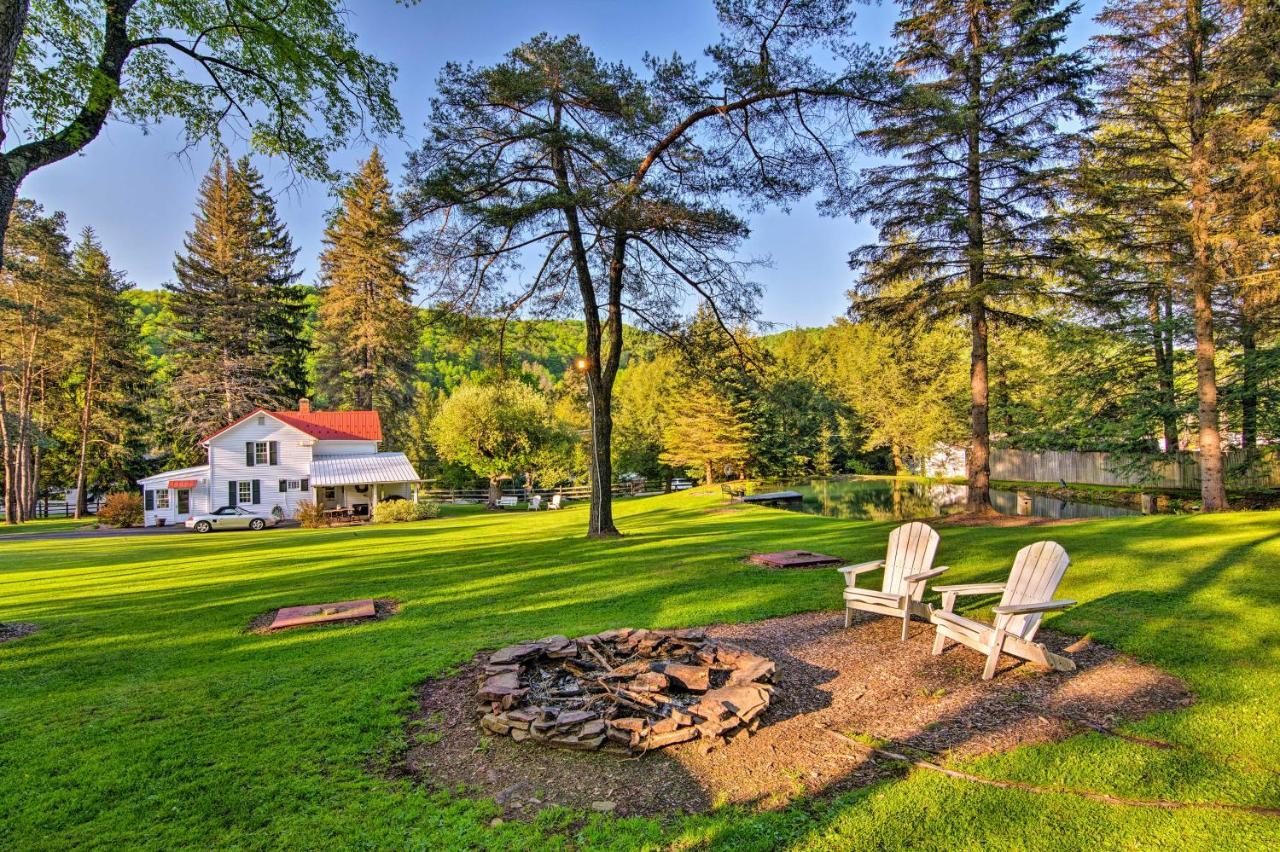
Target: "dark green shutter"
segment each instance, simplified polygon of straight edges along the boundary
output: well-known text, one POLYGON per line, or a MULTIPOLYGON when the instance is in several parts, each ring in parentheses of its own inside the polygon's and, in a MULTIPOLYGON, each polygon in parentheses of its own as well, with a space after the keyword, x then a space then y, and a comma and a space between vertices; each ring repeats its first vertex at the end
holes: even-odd
POLYGON ((278 441, 273 441, 268 443, 269 460, 269 464, 273 466, 278 464, 278 441))
POLYGON ((300 483, 300 490, 305 491, 310 491, 310 483, 309 478, 303 478, 300 483))
POLYGON ((233 481, 228 482, 229 488, 228 505, 234 508, 237 504, 237 482, 233 481))
POLYGON ((245 446, 246 448, 246 466, 254 466, 255 462, 254 453, 254 442, 246 442, 245 446))
POLYGON ((252 504, 257 506, 260 502, 260 480, 254 479, 256 480, 252 480, 252 504))
POLYGON ((144 504, 145 510, 150 511, 154 510, 155 496, 155 491, 148 489, 144 491, 144 504))
POLYGON ((278 491, 283 494, 283 493, 287 492, 287 480, 281 479, 278 485, 278 491))

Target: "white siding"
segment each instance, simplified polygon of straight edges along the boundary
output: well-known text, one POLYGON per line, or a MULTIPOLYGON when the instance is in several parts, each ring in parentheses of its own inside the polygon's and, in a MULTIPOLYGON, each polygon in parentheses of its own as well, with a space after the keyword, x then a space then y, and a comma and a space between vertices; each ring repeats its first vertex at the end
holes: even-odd
POLYGON ((213 438, 209 446, 210 478, 210 503, 213 510, 228 504, 228 482, 260 480, 260 503, 254 508, 269 512, 278 506, 286 518, 293 518, 299 501, 312 499, 309 491, 291 491, 282 494, 278 489, 279 481, 309 479, 314 439, 291 426, 287 426, 267 415, 252 417, 213 438), (250 441, 278 442, 277 465, 247 465, 245 445, 250 441))
POLYGON ((378 447, 377 442, 371 441, 339 440, 322 440, 316 442, 313 455, 317 457, 332 456, 363 455, 376 453, 378 447))
POLYGON ((209 473, 207 465, 158 473, 138 481, 144 501, 144 526, 157 526, 162 520, 169 525, 182 523, 189 514, 208 512, 208 479, 209 473), (168 488, 168 483, 174 480, 196 480, 196 486, 189 489, 189 501, 188 512, 184 514, 178 512, 177 489, 168 488), (146 510, 147 492, 152 492, 152 509, 146 510), (168 508, 161 508, 160 504, 164 501, 162 494, 167 496, 168 508))

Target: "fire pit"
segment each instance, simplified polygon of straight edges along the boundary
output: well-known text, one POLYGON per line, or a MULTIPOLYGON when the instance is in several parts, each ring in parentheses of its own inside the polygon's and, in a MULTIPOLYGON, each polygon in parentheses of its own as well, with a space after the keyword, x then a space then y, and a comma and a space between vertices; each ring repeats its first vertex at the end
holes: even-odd
POLYGON ((701 738, 709 748, 754 732, 770 700, 775 663, 736 646, 707 639, 701 630, 659 631, 625 628, 572 639, 560 635, 507 647, 491 655, 484 669, 485 678, 477 693, 480 726, 490 733, 575 750, 604 749, 636 753, 701 738))

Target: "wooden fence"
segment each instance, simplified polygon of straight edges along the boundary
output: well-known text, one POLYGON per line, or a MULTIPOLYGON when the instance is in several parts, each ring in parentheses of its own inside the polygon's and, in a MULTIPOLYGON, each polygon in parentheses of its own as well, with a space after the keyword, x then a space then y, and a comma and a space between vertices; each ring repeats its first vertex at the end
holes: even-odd
MULTIPOLYGON (((483 487, 452 489, 420 489, 419 494, 421 498, 446 502, 461 501, 472 501, 485 502, 488 497, 488 489, 483 487)), ((532 493, 541 495, 545 498, 558 493, 564 499, 588 499, 591 494, 591 485, 577 485, 557 488, 535 488, 531 492, 524 489, 506 487, 502 488, 502 496, 515 496, 523 500, 532 493)), ((611 490, 614 496, 633 496, 644 491, 646 483, 642 480, 614 483, 611 490)))
MULTIPOLYGON (((36 503, 36 519, 59 519, 72 518, 75 513, 75 503, 71 501, 42 499, 36 503)), ((87 504, 88 515, 96 515, 101 500, 90 500, 87 504)), ((4 506, 0 503, 0 519, 4 514, 4 506)))
MULTIPOLYGON (((1103 452, 1048 451, 1037 452, 1004 448, 993 448, 991 456, 991 478, 1001 480, 1054 483, 1060 480, 1072 483, 1196 490, 1201 486, 1198 453, 1186 452, 1144 458, 1103 452)), ((1244 489, 1280 488, 1280 455, 1269 448, 1248 453, 1238 450, 1223 454, 1228 487, 1244 489)))

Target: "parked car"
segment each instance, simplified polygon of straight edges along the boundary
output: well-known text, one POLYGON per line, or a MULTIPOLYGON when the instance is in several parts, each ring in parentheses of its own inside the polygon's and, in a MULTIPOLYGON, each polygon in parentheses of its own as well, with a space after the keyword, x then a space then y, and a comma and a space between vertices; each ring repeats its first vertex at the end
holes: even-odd
POLYGON ((239 506, 234 507, 224 506, 211 513, 195 514, 185 520, 184 525, 201 534, 222 529, 244 529, 259 530, 277 525, 278 520, 271 512, 252 511, 239 506))

